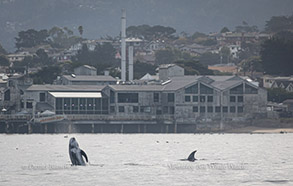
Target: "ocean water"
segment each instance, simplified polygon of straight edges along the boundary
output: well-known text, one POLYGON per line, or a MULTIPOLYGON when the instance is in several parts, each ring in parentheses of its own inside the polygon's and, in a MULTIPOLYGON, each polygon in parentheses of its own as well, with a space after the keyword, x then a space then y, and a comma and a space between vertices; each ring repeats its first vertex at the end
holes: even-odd
POLYGON ((45 185, 121 185, 129 186, 140 185, 293 185, 293 134, 285 134, 159 134, 66 134, 46 135, 42 134, 22 135, 0 135, 0 147, 1 151, 0 166, 0 185, 30 185, 34 186, 45 185), (87 166, 71 166, 68 151, 68 144, 70 137, 75 137, 79 144, 80 148, 86 152, 89 159, 87 166), (186 158, 193 150, 197 150, 196 156, 198 160, 194 162, 180 161, 180 159, 186 158))

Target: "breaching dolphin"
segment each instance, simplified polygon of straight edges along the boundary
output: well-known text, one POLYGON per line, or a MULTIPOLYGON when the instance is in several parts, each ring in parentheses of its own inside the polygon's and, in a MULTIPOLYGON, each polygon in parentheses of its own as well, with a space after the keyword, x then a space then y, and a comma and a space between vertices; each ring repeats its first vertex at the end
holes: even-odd
POLYGON ((86 160, 87 163, 88 161, 88 159, 86 153, 82 150, 80 149, 78 144, 75 138, 73 137, 72 137, 69 142, 69 155, 73 166, 74 165, 85 165, 85 163, 82 156, 84 156, 86 160))
POLYGON ((187 159, 181 159, 181 161, 189 161, 193 162, 198 159, 195 158, 195 153, 198 151, 196 150, 194 151, 189 155, 187 159))

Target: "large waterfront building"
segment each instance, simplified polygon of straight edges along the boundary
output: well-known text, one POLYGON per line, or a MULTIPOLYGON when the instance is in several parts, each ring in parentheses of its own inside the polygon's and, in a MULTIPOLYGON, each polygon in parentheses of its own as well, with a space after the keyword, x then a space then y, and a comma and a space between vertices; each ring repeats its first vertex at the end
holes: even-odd
POLYGON ((26 90, 23 97, 24 109, 32 114, 49 110, 57 114, 64 114, 71 118, 83 120, 91 120, 91 123, 96 122, 112 121, 137 122, 189 124, 193 124, 209 122, 230 121, 243 121, 266 116, 267 93, 265 89, 259 87, 242 77, 236 76, 174 76, 165 81, 155 84, 150 85, 146 84, 138 85, 133 84, 83 85, 33 85, 26 90))

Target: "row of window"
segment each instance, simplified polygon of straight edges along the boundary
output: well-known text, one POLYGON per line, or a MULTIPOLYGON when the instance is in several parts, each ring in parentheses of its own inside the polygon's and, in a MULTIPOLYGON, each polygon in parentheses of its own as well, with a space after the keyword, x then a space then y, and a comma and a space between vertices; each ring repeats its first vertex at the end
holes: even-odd
MULTIPOLYGON (((157 109, 156 107, 156 114, 160 115, 161 114, 174 114, 175 112, 175 108, 172 106, 165 106, 162 108, 158 107, 157 109)), ((149 106, 132 106, 132 113, 139 113, 137 112, 144 113, 151 113, 151 107, 149 106)), ((125 112, 125 106, 119 106, 118 108, 118 112, 123 113, 125 112)), ((113 106, 110 107, 110 112, 113 113, 115 112, 115 107, 113 106)))
MULTIPOLYGON (((195 84, 185 89, 185 94, 198 94, 200 91, 200 94, 213 94, 213 89, 202 84, 199 85, 200 90, 198 90, 198 84, 195 84)), ((242 84, 238 86, 233 88, 230 90, 230 94, 244 94, 242 93, 249 94, 257 94, 258 92, 257 88, 255 88, 247 84, 246 83, 243 88, 243 85, 244 84, 242 84), (244 88, 245 86, 245 91, 244 92, 244 88)))
POLYGON ((220 113, 222 111, 224 113, 229 113, 227 112, 234 113, 243 113, 243 106, 237 106, 239 107, 233 106, 229 106, 231 107, 225 106, 222 107, 218 106, 215 107, 211 106, 206 106, 208 107, 202 106, 193 106, 193 112, 206 113, 206 112, 209 113, 220 113), (237 107, 237 111, 236 109, 237 107))
POLYGON ((108 99, 104 98, 57 98, 56 101, 56 113, 59 114, 65 113, 66 114, 104 114, 108 113, 108 99))
POLYGON ((236 98, 237 100, 237 102, 243 102, 243 96, 230 96, 230 102, 236 102, 236 98))
POLYGON ((200 94, 213 94, 214 90, 213 92, 213 89, 202 84, 200 84, 200 91, 199 92, 198 90, 198 84, 194 84, 196 85, 193 85, 185 89, 185 93, 188 94, 199 94, 197 93, 200 92, 200 94))
MULTIPOLYGON (((185 102, 203 102, 201 103, 206 102, 213 102, 213 96, 192 96, 186 95, 185 98, 185 102)), ((243 102, 243 96, 230 96, 230 102, 236 102, 237 99, 237 102, 243 102)))
MULTIPOLYGON (((118 103, 138 103, 138 93, 118 93, 118 103)), ((160 94, 158 92, 154 92, 156 93, 153 93, 153 102, 158 103, 156 102, 160 102, 160 94)), ((175 97, 174 93, 169 93, 168 92, 167 97, 168 102, 173 102, 175 101, 175 97)), ((113 91, 111 92, 110 93, 110 103, 114 103, 115 97, 114 97, 115 95, 113 91)))
POLYGON ((185 102, 200 102, 198 101, 203 102, 207 102, 205 101, 209 102, 213 102, 213 96, 192 96, 186 95, 185 98, 185 102))

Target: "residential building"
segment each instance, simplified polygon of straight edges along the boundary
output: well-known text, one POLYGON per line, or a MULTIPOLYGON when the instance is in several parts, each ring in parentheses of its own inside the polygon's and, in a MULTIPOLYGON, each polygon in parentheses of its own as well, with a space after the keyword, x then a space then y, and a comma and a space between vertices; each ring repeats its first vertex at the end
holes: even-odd
POLYGON ((77 75, 81 75, 96 76, 97 74, 97 69, 94 67, 87 65, 83 65, 74 69, 74 74, 77 75))
POLYGON ((61 78, 61 80, 60 84, 67 85, 101 85, 116 84, 117 80, 111 76, 107 75, 77 75, 74 74, 70 75, 63 75, 61 78))
POLYGON ((184 68, 181 67, 177 65, 173 64, 164 64, 160 65, 157 69, 157 70, 159 73, 159 79, 165 81, 169 79, 171 78, 169 77, 184 76, 184 68))
POLYGON ((263 86, 266 88, 280 88, 284 89, 289 92, 293 92, 293 77, 276 77, 268 76, 264 76, 263 79, 263 86))

